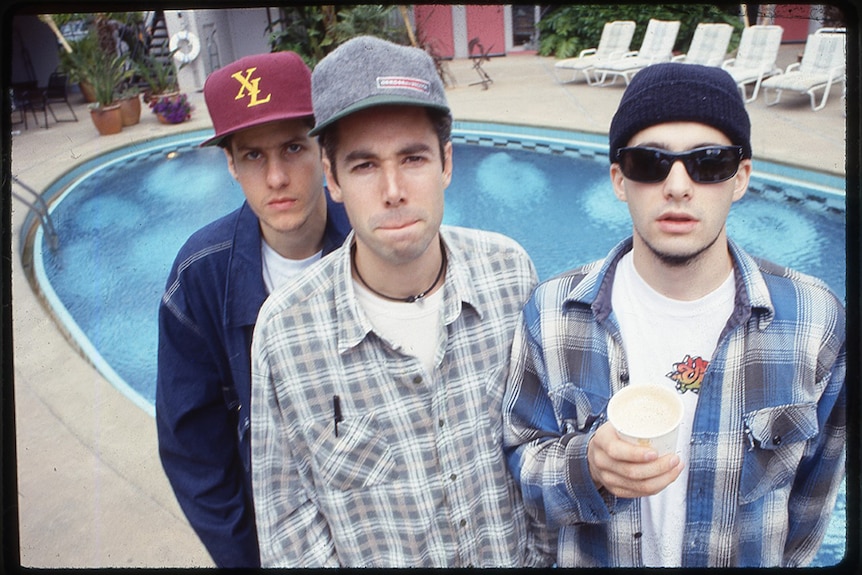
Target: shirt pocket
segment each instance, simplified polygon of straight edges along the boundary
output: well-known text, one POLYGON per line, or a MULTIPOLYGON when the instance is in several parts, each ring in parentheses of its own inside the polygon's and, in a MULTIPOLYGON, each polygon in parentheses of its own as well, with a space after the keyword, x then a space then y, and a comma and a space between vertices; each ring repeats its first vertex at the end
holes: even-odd
POLYGON ((595 423, 604 419, 604 412, 609 400, 607 393, 599 393, 592 390, 582 388, 570 383, 562 386, 552 392, 551 396, 557 418, 560 423, 562 433, 586 433, 590 431, 595 423))
POLYGON ((790 483, 794 477, 798 464, 804 453, 808 440, 816 436, 818 432, 817 407, 814 403, 784 405, 747 412, 743 417, 748 448, 744 455, 740 489, 740 499, 743 504, 750 503, 759 499, 769 492, 780 488, 790 483))
POLYGON ((343 491, 365 489, 378 485, 389 483, 398 479, 396 460, 389 443, 382 435, 373 414, 367 414, 356 418, 348 418, 338 423, 338 437, 335 436, 334 424, 324 425, 318 422, 312 423, 308 432, 312 448, 314 462, 323 481, 331 489, 343 491))

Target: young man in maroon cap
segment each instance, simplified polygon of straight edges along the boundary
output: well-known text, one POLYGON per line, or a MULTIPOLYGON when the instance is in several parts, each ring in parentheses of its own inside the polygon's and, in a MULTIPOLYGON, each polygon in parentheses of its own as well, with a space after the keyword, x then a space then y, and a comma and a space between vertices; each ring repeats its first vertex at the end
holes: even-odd
POLYGON ((308 134, 314 123, 311 98, 311 72, 298 55, 290 51, 244 57, 210 74, 203 91, 216 134, 201 145, 218 145, 224 150, 229 171, 243 189, 246 201, 235 211, 195 232, 181 249, 172 268, 160 306, 156 418, 161 460, 183 511, 219 567, 259 567, 259 555, 251 493, 249 433, 250 351, 252 334, 258 311, 268 294, 300 274, 307 267, 342 244, 350 228, 342 205, 333 203, 324 188, 319 146, 308 134))

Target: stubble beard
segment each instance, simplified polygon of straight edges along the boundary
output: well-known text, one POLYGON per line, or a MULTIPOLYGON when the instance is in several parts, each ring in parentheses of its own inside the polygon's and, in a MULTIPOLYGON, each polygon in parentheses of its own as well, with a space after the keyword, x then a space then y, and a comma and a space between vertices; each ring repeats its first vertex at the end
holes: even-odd
POLYGON ((688 253, 670 253, 662 250, 649 243, 641 234, 640 239, 653 256, 663 264, 672 268, 681 268, 693 265, 700 259, 702 255, 715 245, 721 235, 721 230, 713 239, 705 245, 700 248, 688 253))

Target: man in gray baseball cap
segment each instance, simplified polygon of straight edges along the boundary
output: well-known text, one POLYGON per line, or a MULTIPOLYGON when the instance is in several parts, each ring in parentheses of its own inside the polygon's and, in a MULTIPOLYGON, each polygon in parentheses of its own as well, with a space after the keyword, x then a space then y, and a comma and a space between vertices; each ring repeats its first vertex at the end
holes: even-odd
POLYGON ((442 225, 445 190, 452 178, 451 117, 444 89, 431 58, 424 51, 369 37, 358 37, 337 48, 317 65, 312 76, 312 100, 326 177, 333 199, 343 203, 354 230, 341 248, 288 288, 273 294, 261 310, 253 339, 252 428, 252 475, 262 566, 439 567, 507 567, 551 565, 557 538, 529 520, 502 453, 502 400, 515 324, 522 306, 537 282, 535 268, 521 245, 499 234, 442 225))

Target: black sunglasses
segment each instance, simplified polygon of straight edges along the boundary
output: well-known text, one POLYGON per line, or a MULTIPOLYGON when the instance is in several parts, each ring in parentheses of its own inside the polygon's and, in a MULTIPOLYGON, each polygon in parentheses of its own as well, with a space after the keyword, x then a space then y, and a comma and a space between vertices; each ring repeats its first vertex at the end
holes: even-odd
POLYGON ((737 173, 742 154, 742 146, 708 146, 677 153, 666 150, 648 147, 624 147, 617 151, 617 161, 624 176, 631 180, 643 183, 657 183, 663 181, 668 175, 674 162, 680 160, 693 181, 697 183, 718 183, 730 179, 737 173))

